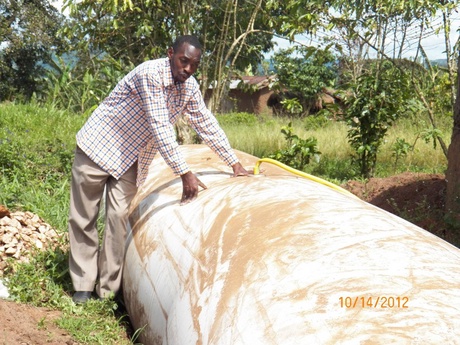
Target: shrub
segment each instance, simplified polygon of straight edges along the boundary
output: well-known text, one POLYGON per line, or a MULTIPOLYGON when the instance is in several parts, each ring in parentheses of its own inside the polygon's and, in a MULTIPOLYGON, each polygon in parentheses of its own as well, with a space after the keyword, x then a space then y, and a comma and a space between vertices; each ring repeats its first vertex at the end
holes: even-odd
POLYGON ((321 153, 317 148, 317 139, 312 137, 305 139, 299 137, 292 132, 292 125, 290 122, 288 126, 283 126, 281 131, 284 135, 287 142, 286 148, 278 151, 273 154, 268 155, 268 158, 274 159, 294 168, 302 171, 306 165, 310 163, 311 158, 316 157, 319 161, 319 156, 321 153))

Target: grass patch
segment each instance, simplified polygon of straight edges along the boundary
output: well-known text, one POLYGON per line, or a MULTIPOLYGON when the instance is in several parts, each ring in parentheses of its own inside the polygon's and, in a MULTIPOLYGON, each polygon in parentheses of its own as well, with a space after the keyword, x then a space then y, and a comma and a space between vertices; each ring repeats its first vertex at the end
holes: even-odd
POLYGON ((0 161, 1 183, 0 203, 6 205, 12 209, 24 209, 34 212, 44 219, 54 227, 62 231, 66 229, 69 195, 70 173, 75 145, 75 134, 84 122, 84 118, 51 108, 42 108, 36 105, 24 105, 0 104, 0 161))
MULTIPOLYGON (((321 116, 318 120, 295 118, 274 117, 250 115, 253 119, 243 122, 233 119, 233 114, 217 116, 219 122, 229 138, 231 144, 234 148, 259 157, 265 157, 285 147, 286 141, 281 131, 281 127, 292 123, 293 133, 304 139, 311 137, 317 138, 317 147, 321 153, 319 162, 312 161, 305 169, 305 171, 331 181, 341 183, 350 179, 359 178, 357 168, 352 165, 351 158, 354 154, 347 138, 347 125, 343 122, 329 120, 325 121, 321 116)), ((385 177, 406 171, 432 173, 444 173, 447 167, 447 160, 439 144, 434 145, 433 141, 425 142, 420 136, 429 126, 422 121, 414 122, 410 119, 402 119, 389 129, 384 143, 377 156, 377 162, 375 177, 385 177), (403 138, 408 142, 416 146, 405 156, 398 159, 393 155, 393 146, 398 138, 403 138)), ((452 129, 450 121, 443 121, 441 129, 443 139, 448 147, 452 129)), ((242 115, 238 113, 237 118, 241 119, 242 115)))

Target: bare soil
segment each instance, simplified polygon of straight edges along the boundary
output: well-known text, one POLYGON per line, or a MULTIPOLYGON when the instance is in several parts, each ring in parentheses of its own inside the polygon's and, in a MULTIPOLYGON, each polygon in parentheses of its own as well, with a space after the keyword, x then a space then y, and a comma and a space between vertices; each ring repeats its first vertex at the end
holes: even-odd
POLYGON ((348 190, 362 199, 389 212, 401 217, 442 238, 454 244, 455 240, 455 235, 444 221, 444 210, 447 185, 444 174, 429 174, 406 172, 387 178, 372 178, 366 183, 354 181, 350 181, 342 187, 348 190))
POLYGON ((65 331, 61 329, 56 325, 55 320, 59 318, 60 312, 44 308, 39 308, 2 299, 0 299, 0 345, 76 345, 77 343, 73 341, 71 336, 65 331))
MULTIPOLYGON (((383 209, 409 220, 419 226, 452 243, 453 236, 443 221, 443 213, 446 185, 445 176, 440 174, 428 174, 404 173, 387 178, 374 178, 366 183, 351 181, 342 186, 362 199, 383 209)), ((59 312, 42 308, 37 308, 0 299, 0 345, 9 344, 7 345, 76 344, 67 333, 56 326, 54 321, 61 316, 59 312)))

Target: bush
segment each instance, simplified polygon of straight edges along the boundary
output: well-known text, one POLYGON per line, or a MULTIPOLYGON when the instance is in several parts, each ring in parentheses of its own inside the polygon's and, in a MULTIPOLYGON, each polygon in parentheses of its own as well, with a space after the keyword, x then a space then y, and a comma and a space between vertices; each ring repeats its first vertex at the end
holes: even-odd
POLYGON ((287 142, 286 148, 278 151, 273 154, 268 155, 268 158, 277 160, 295 169, 302 170, 309 164, 311 159, 315 157, 319 160, 319 156, 321 153, 317 147, 317 139, 312 137, 305 139, 303 139, 292 133, 292 125, 290 122, 289 125, 282 128, 281 131, 284 135, 287 142))
POLYGON ((326 127, 330 122, 330 121, 327 116, 326 116, 322 114, 318 114, 316 115, 312 115, 305 117, 304 121, 305 127, 308 130, 313 130, 326 127))

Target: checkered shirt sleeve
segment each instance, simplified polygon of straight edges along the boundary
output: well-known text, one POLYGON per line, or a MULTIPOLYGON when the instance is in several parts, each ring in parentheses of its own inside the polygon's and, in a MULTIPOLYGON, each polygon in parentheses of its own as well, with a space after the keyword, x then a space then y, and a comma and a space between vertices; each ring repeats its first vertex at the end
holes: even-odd
POLYGON ((193 93, 190 101, 187 106, 185 114, 191 126, 205 143, 229 166, 236 164, 238 160, 231 147, 226 135, 219 125, 218 122, 214 116, 207 108, 202 97, 199 89, 195 89, 193 93))

